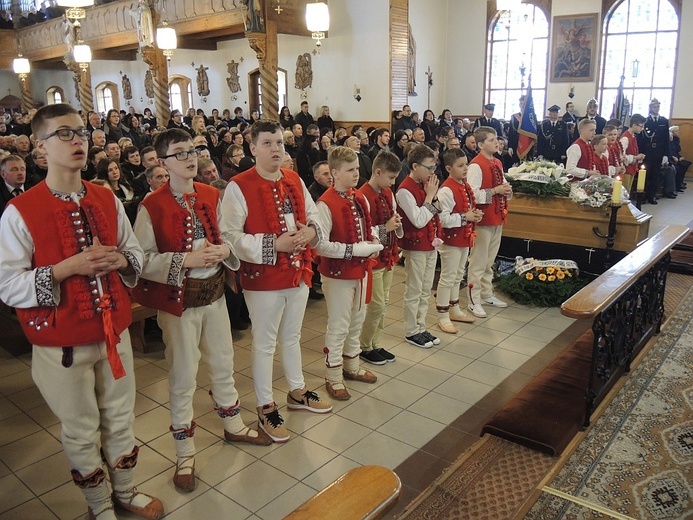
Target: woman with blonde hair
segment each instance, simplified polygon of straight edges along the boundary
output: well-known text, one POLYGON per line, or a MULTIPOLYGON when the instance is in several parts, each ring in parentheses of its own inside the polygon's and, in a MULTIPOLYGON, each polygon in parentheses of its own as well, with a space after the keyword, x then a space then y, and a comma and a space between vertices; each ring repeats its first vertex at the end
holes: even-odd
POLYGON ((327 128, 331 129, 334 134, 335 131, 335 127, 333 119, 330 116, 330 111, 329 106, 323 105, 321 108, 321 114, 316 123, 319 128, 327 128))

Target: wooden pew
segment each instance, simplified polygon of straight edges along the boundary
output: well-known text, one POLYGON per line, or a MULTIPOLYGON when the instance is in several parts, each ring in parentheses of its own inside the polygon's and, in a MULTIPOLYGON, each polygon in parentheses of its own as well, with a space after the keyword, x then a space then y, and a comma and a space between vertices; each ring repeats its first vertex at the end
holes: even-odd
POLYGON ((400 495, 401 485, 399 477, 392 471, 386 468, 379 466, 368 465, 355 468, 347 472, 287 516, 284 520, 374 520, 382 517, 387 510, 394 504, 400 495))
POLYGON ((590 377, 586 393, 586 410, 584 427, 588 426, 591 414, 621 374, 629 372, 631 362, 653 334, 659 333, 664 315, 664 293, 666 285, 666 276, 671 257, 670 250, 690 232, 685 226, 667 226, 587 286, 562 304, 561 312, 568 317, 592 321, 592 330, 594 335, 590 377))
POLYGON ((144 353, 148 352, 147 345, 144 334, 144 320, 147 318, 156 316, 157 310, 145 307, 134 301, 131 302, 132 310, 132 322, 129 328, 131 339, 132 349, 144 353))

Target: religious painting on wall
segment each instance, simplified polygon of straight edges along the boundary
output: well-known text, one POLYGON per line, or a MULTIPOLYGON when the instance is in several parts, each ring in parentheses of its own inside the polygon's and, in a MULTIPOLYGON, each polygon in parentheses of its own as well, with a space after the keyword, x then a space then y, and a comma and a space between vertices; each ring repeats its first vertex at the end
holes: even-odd
POLYGON ((597 31, 599 15, 595 13, 566 16, 557 16, 553 18, 552 39, 550 69, 550 82, 585 82, 594 80, 598 41, 598 31, 597 31))

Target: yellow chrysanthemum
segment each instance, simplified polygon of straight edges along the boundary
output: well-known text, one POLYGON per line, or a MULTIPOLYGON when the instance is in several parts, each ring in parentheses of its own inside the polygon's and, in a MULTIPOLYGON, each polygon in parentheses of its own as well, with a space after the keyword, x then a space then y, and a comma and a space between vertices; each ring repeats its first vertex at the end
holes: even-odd
POLYGON ((525 278, 528 280, 533 280, 534 276, 533 274, 528 272, 527 274, 526 272, 525 278))
POLYGON ((546 281, 547 277, 546 275, 542 273, 543 274, 539 274, 538 279, 539 277, 539 280, 543 282, 544 281, 546 281))
POLYGON ((556 280, 556 276, 554 275, 549 275, 551 276, 547 276, 549 277, 547 278, 549 282, 552 282, 556 280))
POLYGON ((552 267, 548 267, 546 270, 546 271, 549 275, 554 274, 555 270, 556 269, 552 267))
POLYGON ((573 276, 570 271, 566 271, 566 273, 568 277, 572 277, 573 276))
POLYGON ((556 273, 556 277, 559 279, 563 279, 565 278, 565 274, 561 271, 559 271, 556 273))

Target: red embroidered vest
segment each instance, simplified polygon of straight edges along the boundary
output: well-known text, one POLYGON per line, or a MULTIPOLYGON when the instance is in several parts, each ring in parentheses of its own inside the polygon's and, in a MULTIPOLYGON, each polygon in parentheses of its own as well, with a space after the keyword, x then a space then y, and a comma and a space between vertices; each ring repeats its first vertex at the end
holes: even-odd
POLYGON ((596 165, 595 162, 595 155, 591 144, 586 142, 583 139, 579 138, 573 143, 578 145, 580 149, 581 156, 577 164, 577 168, 582 168, 588 171, 590 171, 594 169, 596 165))
MULTIPOLYGON (((373 226, 385 225, 390 220, 394 214, 393 199, 393 193, 389 188, 383 189, 380 194, 374 190, 369 183, 366 183, 357 191, 366 198, 370 207, 370 216, 373 226)), ((397 240, 394 231, 387 234, 387 243, 383 244, 384 248, 380 253, 374 269, 379 269, 384 268, 391 270, 393 265, 397 262, 398 256, 398 249, 397 240)))
MULTIPOLYGON (((628 130, 627 130, 622 134, 621 139, 624 135, 628 140, 628 145, 625 151, 626 155, 636 156, 640 153, 636 137, 628 130)), ((630 175, 634 175, 638 173, 639 167, 638 163, 635 162, 626 166, 626 174, 630 175)))
MULTIPOLYGON (((401 207, 397 207, 402 219, 402 224, 404 236, 400 241, 400 247, 405 250, 422 251, 430 251, 435 250, 431 242, 437 237, 442 239, 442 231, 438 214, 435 214, 431 220, 422 228, 415 227, 401 207)), ((424 204, 426 196, 423 186, 415 181, 408 175, 400 185, 399 189, 403 189, 408 191, 414 196, 417 206, 421 207, 424 204)))
MULTIPOLYGON (((482 172, 482 183, 479 190, 491 189, 503 183, 502 163, 497 158, 493 157, 493 168, 490 160, 479 153, 469 164, 478 164, 482 172)), ((484 213, 482 219, 476 226, 498 226, 503 224, 507 219, 507 197, 504 196, 494 195, 490 204, 477 204, 477 208, 481 209, 484 213)))
MULTIPOLYGON (((244 232, 250 234, 266 234, 278 236, 287 231, 283 210, 283 201, 288 198, 291 203, 294 219, 298 223, 307 224, 306 205, 302 183, 297 173, 286 169, 281 169, 283 176, 279 181, 271 181, 260 176, 254 167, 232 178, 231 182, 237 183, 243 194, 248 208, 248 217, 244 225, 244 232)), ((301 281, 310 287, 313 272, 311 262, 315 251, 308 245, 305 252, 293 255, 277 251, 275 264, 257 264, 241 261, 241 286, 248 290, 280 290, 299 286, 301 281)))
MULTIPOLYGON (((369 241, 373 239, 371 231, 372 224, 367 209, 365 198, 360 193, 355 193, 353 201, 344 198, 331 186, 318 200, 324 202, 330 209, 332 216, 332 227, 328 241, 352 244, 363 241, 369 241), (361 231, 359 212, 363 215, 365 235, 361 231)), ((350 259, 339 259, 320 256, 318 267, 321 274, 330 278, 349 279, 362 279, 366 273, 368 258, 354 256, 350 259)))
MULTIPOLYGON (((43 181, 21 197, 13 198, 8 204, 15 205, 27 226, 35 245, 32 263, 33 268, 52 265, 81 252, 81 248, 88 246, 86 236, 86 223, 93 237, 98 237, 102 245, 118 246, 118 216, 114 194, 110 189, 87 183, 86 195, 80 202, 82 213, 75 202, 66 202, 55 197, 43 181), (84 215, 86 222, 81 221, 84 215)), ((106 340, 96 280, 86 276, 75 275, 61 282, 60 304, 56 307, 37 307, 17 310, 19 321, 29 341, 39 346, 64 347, 86 345, 106 340)), ((127 290, 116 271, 101 277, 103 292, 111 297, 111 318, 115 332, 119 334, 131 324, 131 305, 127 290)))
MULTIPOLYGON (((452 191, 455 202, 452 212, 456 213, 465 213, 475 207, 475 201, 471 186, 466 183, 462 184, 449 177, 440 187, 447 187, 452 191)), ((447 228, 443 227, 444 241, 446 245, 458 247, 471 247, 472 245, 475 223, 469 222, 464 226, 453 228, 447 228)))
MULTIPOLYGON (((150 216, 159 252, 177 252, 182 253, 191 252, 194 232, 193 219, 189 212, 178 204, 167 183, 140 202, 147 210, 150 216)), ((144 306, 164 311, 179 317, 183 311, 183 297, 187 276, 181 286, 164 284, 141 278, 132 292, 134 300, 144 306)), ((195 193, 193 211, 203 226, 207 240, 213 244, 221 244, 221 237, 218 225, 217 207, 219 199, 219 191, 205 184, 194 182, 195 193)))

